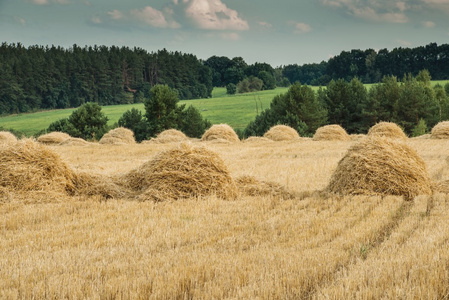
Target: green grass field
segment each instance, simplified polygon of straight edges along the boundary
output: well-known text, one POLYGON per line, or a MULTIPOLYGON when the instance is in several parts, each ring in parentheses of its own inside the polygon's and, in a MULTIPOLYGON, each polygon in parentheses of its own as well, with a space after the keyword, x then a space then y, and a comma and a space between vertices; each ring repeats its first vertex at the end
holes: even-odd
MULTIPOLYGON (((226 95, 226 88, 214 88, 212 94, 212 98, 204 99, 186 100, 180 101, 180 104, 192 105, 198 109, 204 117, 214 124, 226 123, 235 129, 244 129, 250 121, 254 120, 257 114, 263 110, 269 108, 272 100, 276 95, 287 92, 288 88, 277 88, 273 90, 255 92, 251 93, 231 95, 226 95)), ((13 130, 24 133, 27 136, 31 136, 47 128, 54 121, 70 116, 74 109, 64 109, 6 116, 0 118, 0 128, 7 130, 13 130)), ((108 125, 112 125, 117 122, 124 112, 132 108, 136 108, 144 112, 144 104, 136 104, 103 106, 102 111, 109 119, 108 125)), ((432 81, 433 85, 438 84, 445 85, 448 81, 432 81)), ((368 89, 373 85, 365 85, 368 89)), ((316 91, 319 87, 311 87, 316 91)))
MULTIPOLYGON (((259 113, 264 109, 269 108, 272 99, 277 95, 286 92, 289 88, 276 88, 275 90, 263 91, 245 94, 227 95, 225 88, 215 88, 211 98, 207 99, 185 100, 178 102, 181 104, 192 105, 200 110, 203 116, 214 124, 226 123, 236 129, 243 129, 259 113)), ((12 129, 23 133, 28 136, 32 136, 42 130, 45 130, 54 121, 70 116, 74 109, 64 109, 6 116, 0 118, 0 127, 6 130, 12 129)), ((136 108, 144 112, 144 105, 141 103, 137 104, 119 105, 106 106, 102 107, 102 112, 109 118, 108 125, 112 125, 117 122, 124 112, 132 108, 136 108)))

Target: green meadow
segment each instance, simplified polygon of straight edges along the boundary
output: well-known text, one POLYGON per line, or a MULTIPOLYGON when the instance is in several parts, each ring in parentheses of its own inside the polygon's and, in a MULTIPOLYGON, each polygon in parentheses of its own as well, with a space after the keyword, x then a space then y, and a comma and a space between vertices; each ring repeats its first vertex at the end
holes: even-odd
MULTIPOLYGON (((225 88, 215 88, 212 94, 212 98, 205 99, 185 100, 179 102, 179 104, 192 105, 198 109, 202 114, 206 118, 214 124, 226 123, 235 129, 244 129, 249 122, 254 119, 256 115, 264 109, 269 108, 272 99, 277 95, 286 92, 289 88, 277 88, 274 90, 256 92, 243 94, 227 95, 225 88)), ((41 131, 46 129, 54 121, 70 116, 75 109, 65 109, 61 110, 43 111, 34 113, 20 114, 0 117, 0 127, 4 130, 12 129, 23 133, 28 136, 32 136, 41 131)), ((113 125, 117 122, 124 112, 132 108, 136 108, 140 110, 144 113, 144 107, 143 103, 135 104, 103 106, 101 111, 109 118, 108 125, 113 125)))
MULTIPOLYGON (((205 118, 209 120, 213 124, 219 124, 224 123, 228 124, 236 130, 245 128, 249 122, 253 120, 262 110, 269 108, 273 98, 277 95, 287 92, 288 88, 277 88, 272 90, 241 94, 227 95, 225 88, 214 88, 212 94, 212 98, 203 99, 185 100, 178 102, 187 106, 192 105, 198 109, 205 118)), ((47 129, 50 124, 55 121, 69 116, 76 109, 65 109, 63 110, 42 111, 40 112, 14 115, 0 117, 0 127, 4 130, 13 130, 24 133, 27 136, 32 136, 43 130, 47 129)), ((144 112, 144 106, 142 102, 138 104, 116 105, 106 106, 102 107, 103 113, 109 118, 108 125, 112 126, 117 122, 124 112, 132 108, 136 108, 144 112)), ((432 81, 433 85, 439 84, 443 85, 449 82, 449 81, 432 81)), ((364 85, 369 89, 372 85, 368 84, 364 85)), ((319 87, 311 87, 316 91, 319 87)))

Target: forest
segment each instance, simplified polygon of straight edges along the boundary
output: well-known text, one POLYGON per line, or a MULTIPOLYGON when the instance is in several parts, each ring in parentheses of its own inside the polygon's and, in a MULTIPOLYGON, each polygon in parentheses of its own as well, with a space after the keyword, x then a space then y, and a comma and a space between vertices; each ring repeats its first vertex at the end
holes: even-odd
POLYGON ((4 115, 50 109, 60 109, 79 106, 85 103, 92 102, 102 105, 140 103, 149 97, 151 88, 156 85, 166 85, 175 90, 181 100, 211 97, 213 87, 234 85, 245 86, 239 92, 251 90, 248 86, 255 81, 259 89, 272 89, 278 86, 288 86, 297 82, 308 85, 326 86, 333 80, 344 80, 348 82, 357 77, 362 83, 379 83, 386 75, 401 78, 408 74, 415 77, 422 70, 428 70, 432 80, 442 80, 449 79, 449 44, 438 45, 434 43, 414 48, 395 48, 391 51, 384 49, 377 51, 372 49, 344 51, 328 60, 317 63, 300 65, 296 64, 274 67, 267 63, 259 62, 248 65, 242 57, 213 56, 205 60, 198 59, 195 55, 168 51, 164 49, 152 53, 140 48, 93 46, 80 47, 76 44, 67 49, 57 46, 32 46, 26 47, 19 43, 4 43, 0 47, 0 115, 4 115))

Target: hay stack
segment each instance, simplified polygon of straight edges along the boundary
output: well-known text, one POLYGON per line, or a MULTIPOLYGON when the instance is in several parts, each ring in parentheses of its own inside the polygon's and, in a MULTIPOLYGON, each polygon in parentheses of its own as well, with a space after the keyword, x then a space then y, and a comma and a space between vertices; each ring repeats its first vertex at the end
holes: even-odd
POLYGON ((40 144, 41 143, 49 145, 56 145, 61 143, 71 138, 72 137, 68 134, 63 132, 52 132, 38 137, 37 140, 40 144))
POLYGON ((301 138, 300 137, 297 131, 291 127, 284 125, 278 125, 271 127, 264 135, 264 137, 268 138, 274 141, 288 141, 293 140, 301 138))
POLYGON ((313 140, 318 141, 347 141, 351 140, 350 136, 347 134, 346 130, 339 125, 327 125, 317 129, 313 137, 313 140))
POLYGON ((66 140, 61 143, 60 144, 60 145, 71 146, 84 146, 89 145, 89 142, 88 142, 81 138, 74 138, 72 137, 66 140))
POLYGON ((156 138, 155 139, 151 139, 151 142, 160 143, 173 143, 180 142, 188 140, 188 137, 182 132, 178 130, 174 129, 168 129, 158 134, 156 138))
POLYGON ((253 136, 251 136, 244 140, 243 142, 248 143, 257 143, 266 142, 270 143, 274 142, 274 141, 265 137, 253 136))
POLYGON ((401 141, 383 137, 371 136, 363 139, 352 146, 338 164, 337 168, 333 174, 326 190, 332 193, 344 195, 354 195, 358 194, 375 195, 399 195, 404 197, 409 200, 420 194, 431 194, 431 182, 429 178, 425 164, 415 151, 401 141))
POLYGON ((397 124, 390 122, 380 122, 370 128, 367 135, 370 136, 379 136, 397 139, 407 140, 407 137, 403 131, 397 124))
POLYGON ((6 187, 10 190, 21 191, 38 191, 61 192, 74 192, 74 182, 76 175, 60 158, 58 155, 46 147, 29 139, 25 139, 13 144, 4 144, 0 146, 0 186, 6 187))
POLYGON ((102 144, 116 145, 119 144, 135 144, 134 133, 129 129, 123 127, 119 127, 112 130, 107 133, 100 139, 99 143, 102 144))
POLYGON ((433 127, 431 131, 431 138, 434 139, 449 139, 449 121, 442 121, 444 122, 440 122, 433 127))
POLYGON ((277 198, 287 199, 291 199, 295 198, 295 194, 289 191, 283 186, 275 182, 259 181, 254 176, 241 176, 235 179, 235 182, 238 189, 242 194, 247 196, 264 197, 269 196, 277 198))
POLYGON ((11 133, 12 132, 6 131, 0 131, 0 144, 3 143, 13 143, 17 142, 17 140, 16 136, 11 133))
POLYGON ((87 172, 78 173, 74 181, 75 187, 75 194, 80 195, 91 196, 98 195, 102 196, 106 198, 121 198, 126 196, 126 190, 123 189, 114 182, 112 178, 103 175, 86 173, 87 172))
POLYGON ((214 194, 223 199, 234 199, 237 195, 237 190, 234 182, 229 173, 223 161, 217 154, 201 146, 194 146, 189 143, 182 143, 176 147, 162 152, 157 155, 151 160, 125 175, 122 179, 122 185, 136 192, 139 196, 139 200, 152 200, 156 201, 175 200, 186 198, 211 195, 214 194))
POLYGON ((235 132, 229 125, 225 124, 217 124, 219 125, 214 125, 206 131, 203 135, 201 139, 201 141, 206 141, 223 140, 231 142, 239 142, 240 140, 238 136, 235 132))

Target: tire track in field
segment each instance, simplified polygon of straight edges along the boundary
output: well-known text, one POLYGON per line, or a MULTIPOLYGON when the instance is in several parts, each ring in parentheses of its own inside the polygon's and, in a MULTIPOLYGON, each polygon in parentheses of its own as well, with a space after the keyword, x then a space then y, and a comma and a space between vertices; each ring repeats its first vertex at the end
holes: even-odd
POLYGON ((375 249, 368 254, 366 260, 359 260, 338 272, 335 279, 316 291, 312 298, 321 299, 327 299, 331 298, 348 299, 361 298, 366 299, 393 298, 440 299, 449 294, 449 254, 447 250, 449 235, 447 224, 449 220, 449 195, 438 195, 436 196, 422 196, 415 198, 408 214, 401 219, 397 226, 385 240, 375 249))
MULTIPOLYGON (((315 253, 327 252, 327 255, 320 255, 329 259, 319 262, 325 266, 323 272, 313 272, 307 284, 298 296, 303 299, 309 299, 318 291, 323 287, 333 282, 340 272, 356 261, 361 260, 370 252, 377 248, 384 240, 388 238, 401 221, 408 215, 411 207, 410 203, 405 201, 400 197, 386 196, 388 197, 351 197, 350 200, 356 204, 362 199, 366 201, 371 201, 374 206, 349 226, 337 236, 314 249, 315 253)), ((351 214, 356 213, 349 211, 346 217, 350 218, 351 214)), ((306 252, 312 260, 313 254, 306 251, 306 252)), ((332 218, 329 218, 328 223, 332 224, 332 218)))

